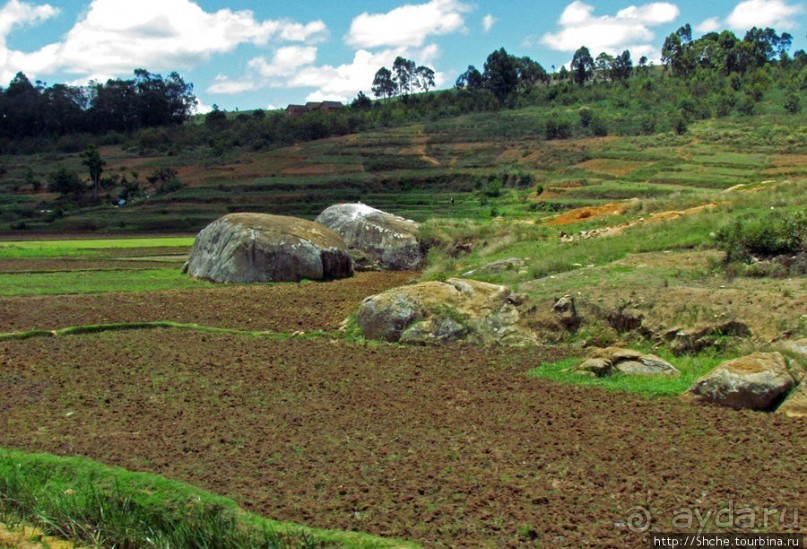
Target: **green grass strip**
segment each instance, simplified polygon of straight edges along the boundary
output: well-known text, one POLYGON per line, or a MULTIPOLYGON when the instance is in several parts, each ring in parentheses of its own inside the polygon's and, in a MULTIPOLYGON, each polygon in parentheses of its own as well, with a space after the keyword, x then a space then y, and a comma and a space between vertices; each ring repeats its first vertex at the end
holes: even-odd
POLYGON ((14 258, 51 257, 67 255, 72 255, 101 250, 139 248, 174 247, 192 247, 195 237, 167 237, 147 238, 87 239, 53 240, 10 241, 0 242, 0 258, 14 258))
POLYGON ((570 358, 551 363, 546 363, 528 372, 529 377, 549 379, 563 383, 598 387, 607 390, 634 393, 651 397, 667 397, 679 395, 685 391, 699 378, 730 357, 722 357, 706 355, 676 357, 662 350, 652 351, 682 372, 680 377, 659 375, 651 376, 632 376, 619 374, 598 378, 572 372, 571 368, 582 362, 584 357, 570 358))
POLYGON ((94 546, 115 547, 186 547, 249 548, 327 547, 367 548, 417 547, 412 543, 353 532, 317 529, 293 523, 275 521, 243 511, 234 501, 188 485, 152 474, 135 472, 104 465, 83 457, 61 457, 0 448, 0 521, 10 525, 25 523, 38 527, 49 535, 94 546))
POLYGON ((140 292, 145 291, 206 288, 213 287, 213 283, 193 278, 182 273, 178 266, 163 268, 155 268, 144 270, 109 270, 93 271, 81 270, 43 273, 37 274, 13 273, 0 273, 0 296, 8 296, 99 293, 112 292, 140 292))
POLYGON ((292 333, 269 331, 254 331, 205 326, 192 323, 181 323, 170 321, 149 321, 145 322, 123 323, 110 323, 76 326, 67 327, 55 330, 37 330, 0 334, 0 341, 7 340, 20 340, 38 337, 55 337, 93 334, 105 332, 152 329, 179 329, 259 337, 264 337, 276 340, 282 340, 294 338, 301 339, 311 339, 323 337, 332 337, 336 334, 319 330, 303 333, 292 333))

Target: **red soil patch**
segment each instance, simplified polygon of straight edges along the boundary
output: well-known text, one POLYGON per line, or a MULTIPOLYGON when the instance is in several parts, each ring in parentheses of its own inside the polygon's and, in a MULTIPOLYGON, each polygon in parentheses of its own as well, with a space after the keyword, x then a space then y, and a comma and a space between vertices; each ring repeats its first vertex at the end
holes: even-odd
MULTIPOLYGON (((509 547, 526 544, 547 547, 646 547, 648 541, 625 527, 631 508, 646 505, 652 514, 652 531, 674 532, 673 519, 682 507, 713 514, 730 506, 787 509, 787 517, 805 515, 804 423, 775 415, 685 405, 673 399, 654 400, 578 386, 565 386, 524 376, 525 370, 568 354, 566 349, 409 348, 385 345, 358 345, 324 339, 277 341, 232 335, 163 330, 0 342, 0 391, 0 446, 65 455, 84 455, 111 465, 161 474, 233 497, 245 508, 274 518, 415 540, 428 546, 509 547)), ((296 317, 276 310, 277 302, 264 300, 266 315, 282 314, 289 325, 296 317)), ((784 531, 776 516, 761 530, 784 531)), ((196 302, 199 309, 211 306, 204 295, 196 302)))
POLYGON ((551 226, 560 226, 575 223, 584 220, 591 220, 613 215, 620 215, 625 213, 627 205, 623 203, 612 203, 601 206, 590 206, 574 209, 564 213, 548 223, 551 226))

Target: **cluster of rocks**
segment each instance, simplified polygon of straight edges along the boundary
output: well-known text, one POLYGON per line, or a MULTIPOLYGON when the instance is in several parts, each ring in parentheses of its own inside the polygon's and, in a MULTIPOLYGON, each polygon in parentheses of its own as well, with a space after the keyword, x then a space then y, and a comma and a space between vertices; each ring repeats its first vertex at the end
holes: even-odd
POLYGON ((336 279, 352 276, 355 269, 413 270, 422 267, 424 252, 417 239, 418 223, 360 204, 342 204, 327 208, 314 222, 291 217, 252 213, 235 213, 220 218, 203 229, 196 238, 189 260, 183 269, 192 276, 218 282, 238 283, 336 279))
POLYGON ((680 371, 661 358, 651 354, 644 354, 634 350, 613 347, 602 349, 596 349, 592 355, 573 369, 577 373, 599 377, 605 377, 615 373, 620 373, 626 375, 637 375, 641 376, 650 375, 680 376, 680 371))
MULTIPOLYGON (((702 404, 713 404, 736 409, 745 409, 761 411, 774 411, 793 417, 807 417, 807 373, 797 360, 789 359, 779 352, 760 352, 724 362, 696 381, 680 397, 687 402, 702 404)), ((584 375, 603 377, 618 373, 625 375, 655 375, 680 376, 680 371, 664 360, 652 354, 645 354, 629 349, 611 347, 595 350, 592 355, 571 370, 584 375)), ((803 359, 807 357, 807 339, 790 343, 786 347, 803 359)))

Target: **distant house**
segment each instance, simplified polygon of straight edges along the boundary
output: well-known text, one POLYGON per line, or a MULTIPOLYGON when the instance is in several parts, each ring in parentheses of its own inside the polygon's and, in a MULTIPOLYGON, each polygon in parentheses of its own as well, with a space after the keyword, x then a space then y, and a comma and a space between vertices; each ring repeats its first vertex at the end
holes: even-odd
POLYGON ((286 114, 289 116, 299 116, 308 112, 320 111, 327 112, 333 112, 341 109, 345 106, 341 102, 335 101, 324 101, 320 102, 309 102, 304 105, 289 105, 286 110, 286 114))

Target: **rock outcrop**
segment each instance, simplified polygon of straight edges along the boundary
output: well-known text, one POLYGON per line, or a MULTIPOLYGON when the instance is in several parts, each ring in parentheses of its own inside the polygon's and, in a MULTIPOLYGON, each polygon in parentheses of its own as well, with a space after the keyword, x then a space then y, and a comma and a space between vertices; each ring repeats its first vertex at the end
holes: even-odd
POLYGON ((521 346, 529 346, 538 344, 534 333, 523 325, 522 314, 527 311, 526 296, 513 293, 506 287, 472 280, 450 279, 444 282, 435 281, 400 287, 366 298, 359 307, 357 317, 358 324, 366 338, 413 344, 445 343, 460 340, 478 344, 495 344, 521 346))
POLYGON ((333 205, 322 212, 315 221, 333 230, 341 236, 349 248, 355 263, 357 270, 416 270, 422 267, 424 255, 416 235, 419 227, 416 222, 359 203, 333 205))
POLYGON ((777 412, 791 417, 807 418, 807 381, 802 381, 789 395, 779 408, 778 407, 777 412))
POLYGON ((769 353, 757 352, 750 355, 722 363, 707 374, 696 381, 681 397, 688 401, 702 403, 712 403, 736 409, 746 409, 768 411, 776 407, 784 397, 795 385, 795 381, 788 367, 787 359, 778 352, 769 353))
POLYGON ((680 371, 670 364, 659 357, 651 354, 644 354, 634 350, 615 347, 610 347, 602 349, 597 349, 590 357, 571 370, 579 373, 599 377, 604 377, 616 373, 641 376, 654 375, 680 376, 680 371))
POLYGON ((237 213, 222 217, 204 228, 197 237, 185 270, 192 276, 218 282, 233 282, 237 283, 295 281, 303 279, 320 280, 343 278, 353 276, 353 266, 347 247, 341 237, 330 229, 313 222, 291 217, 249 213, 237 213))

